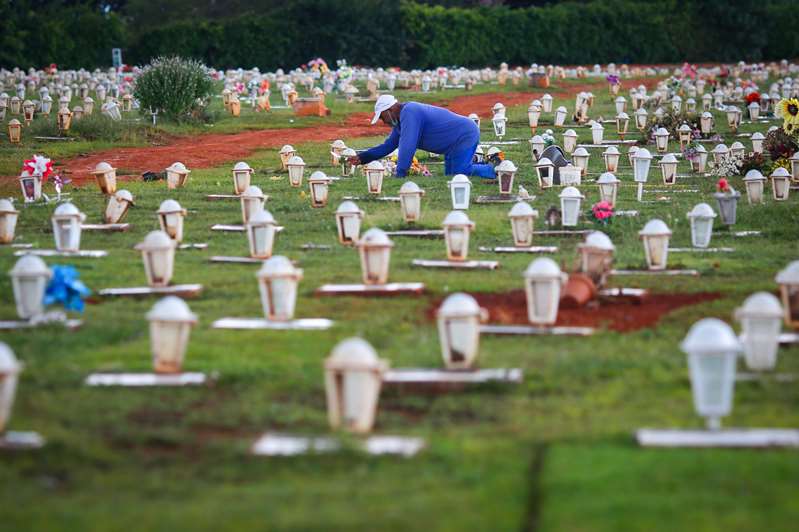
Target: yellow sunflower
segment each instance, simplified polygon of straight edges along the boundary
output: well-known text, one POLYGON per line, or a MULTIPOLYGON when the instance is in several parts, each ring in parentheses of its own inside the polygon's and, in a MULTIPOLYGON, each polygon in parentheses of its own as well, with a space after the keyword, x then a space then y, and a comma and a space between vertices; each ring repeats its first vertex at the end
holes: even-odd
POLYGON ((784 121, 784 125, 790 124, 794 126, 799 126, 799 99, 793 98, 788 99, 781 99, 777 106, 777 111, 784 121))

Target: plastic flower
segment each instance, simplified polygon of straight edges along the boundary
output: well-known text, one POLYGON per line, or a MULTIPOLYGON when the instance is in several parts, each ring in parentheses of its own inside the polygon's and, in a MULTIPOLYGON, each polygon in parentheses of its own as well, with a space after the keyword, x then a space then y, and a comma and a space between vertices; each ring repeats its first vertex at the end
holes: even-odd
POLYGON ((600 201, 593 205, 591 209, 593 217, 596 221, 600 222, 603 224, 607 224, 610 220, 614 214, 613 207, 611 204, 605 201, 600 201))
POLYGON ((91 292, 79 278, 79 273, 73 266, 54 266, 51 268, 52 276, 45 292, 44 301, 44 305, 58 304, 62 304, 66 310, 70 310, 82 312, 84 308, 83 298, 91 294, 91 292))
POLYGON ((720 178, 717 183, 717 190, 720 192, 728 192, 730 189, 729 183, 727 179, 725 178, 720 178))
POLYGON ((606 76, 606 79, 610 85, 615 85, 619 83, 619 77, 616 75, 611 75, 613 74, 606 76))
POLYGON ((23 161, 23 173, 28 171, 27 175, 40 175, 42 178, 42 182, 46 182, 53 172, 51 159, 38 155, 33 155, 32 159, 23 161))
POLYGON ((799 101, 795 98, 791 98, 789 99, 781 99, 777 106, 777 111, 784 121, 784 129, 790 133, 795 126, 799 126, 799 101))
POLYGON ((758 102, 759 104, 760 99, 760 95, 758 92, 755 91, 751 92, 746 96, 746 101, 748 105, 754 102, 758 102))

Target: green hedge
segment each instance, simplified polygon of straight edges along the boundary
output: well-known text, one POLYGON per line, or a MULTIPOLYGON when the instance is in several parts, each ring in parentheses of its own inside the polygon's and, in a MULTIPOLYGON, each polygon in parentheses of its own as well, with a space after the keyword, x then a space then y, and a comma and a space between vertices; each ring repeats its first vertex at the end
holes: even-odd
POLYGON ((351 63, 425 68, 440 65, 482 66, 506 61, 512 64, 546 63, 581 64, 616 62, 655 62, 759 60, 794 58, 799 50, 799 32, 795 31, 795 0, 737 0, 733 4, 711 0, 604 0, 561 2, 539 7, 511 9, 506 7, 448 8, 405 1, 359 0, 296 0, 265 11, 217 20, 198 19, 146 28, 116 15, 97 13, 88 2, 32 10, 26 1, 0 0, 0 17, 5 27, 0 36, 0 66, 42 66, 54 61, 64 67, 108 66, 111 46, 124 46, 125 62, 144 65, 154 56, 175 54, 198 59, 217 67, 292 68, 318 55, 331 62, 344 57, 351 63))

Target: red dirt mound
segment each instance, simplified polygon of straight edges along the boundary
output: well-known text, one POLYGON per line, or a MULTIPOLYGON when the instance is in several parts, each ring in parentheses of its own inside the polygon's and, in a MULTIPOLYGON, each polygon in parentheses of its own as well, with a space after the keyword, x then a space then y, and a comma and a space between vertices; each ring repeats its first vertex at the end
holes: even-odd
MULTIPOLYGON (((717 299, 723 296, 718 293, 702 293, 685 294, 651 294, 641 299, 621 297, 605 298, 581 308, 559 308, 557 326, 606 327, 611 330, 622 332, 629 332, 654 326, 664 316, 670 312, 683 307, 717 299)), ((490 315, 489 322, 493 324, 528 324, 525 290, 515 290, 504 293, 477 293, 471 294, 490 315)), ((439 299, 427 311, 428 318, 435 319, 435 313, 441 303, 439 299)))

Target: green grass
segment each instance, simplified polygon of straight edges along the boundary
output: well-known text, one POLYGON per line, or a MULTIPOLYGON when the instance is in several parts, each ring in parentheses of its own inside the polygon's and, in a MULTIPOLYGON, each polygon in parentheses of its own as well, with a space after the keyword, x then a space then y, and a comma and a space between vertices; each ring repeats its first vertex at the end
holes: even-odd
MULTIPOLYGON (((337 326, 326 332, 216 331, 209 324, 220 316, 260 316, 254 266, 208 264, 209 255, 246 255, 245 235, 210 232, 213 223, 241 223, 238 202, 205 202, 206 193, 230 193, 232 164, 193 170, 188 188, 169 192, 163 183, 123 183, 137 197, 128 234, 84 233, 82 248, 110 250, 104 259, 48 260, 48 264, 75 264, 91 289, 144 284, 144 273, 134 245, 157 226, 155 211, 162 200, 173 197, 188 209, 185 241, 210 243, 207 251, 178 251, 174 283, 203 282, 205 294, 187 303, 201 318, 192 335, 185 369, 220 373, 219 381, 209 388, 164 390, 89 389, 81 384, 90 371, 147 370, 150 366, 146 313, 155 300, 116 299, 86 306, 84 328, 71 333, 55 328, 2 334, 26 365, 10 427, 42 432, 49 444, 39 452, 0 455, 0 518, 8 530, 294 530, 788 530, 797 519, 796 454, 789 452, 643 450, 636 447, 631 434, 638 427, 699 427, 702 423, 693 412, 685 358, 677 346, 694 320, 714 315, 730 322, 733 310, 754 290, 774 290, 773 274, 796 256, 797 200, 751 207, 741 200, 735 229, 762 230, 762 238, 714 237, 713 245, 736 247, 735 254, 671 255, 670 266, 700 269, 701 278, 619 278, 613 285, 640 286, 659 292, 723 291, 722 299, 672 312, 655 327, 624 335, 604 330, 591 338, 481 338, 481 367, 523 367, 525 383, 510 389, 490 387, 443 395, 415 395, 383 390, 376 432, 424 436, 430 447, 414 459, 370 458, 355 453, 286 459, 263 459, 247 456, 248 445, 265 429, 314 434, 328 432, 321 363, 338 341, 357 334, 366 338, 393 367, 441 366, 437 332, 424 316, 432 300, 454 291, 504 291, 522 287, 521 273, 533 257, 479 253, 477 246, 510 245, 509 205, 473 205, 468 214, 477 223, 470 256, 502 262, 496 272, 449 272, 412 269, 412 258, 444 258, 444 241, 395 239, 391 271, 393 281, 424 281, 430 290, 424 297, 387 299, 317 298, 312 292, 324 282, 360 282, 357 252, 336 245, 334 212, 343 195, 366 195, 363 177, 336 182, 328 208, 312 209, 301 191, 268 177, 279 174, 277 150, 261 150, 248 159, 258 183, 271 198, 266 206, 286 229, 278 238, 276 251, 298 261, 305 273, 298 302, 298 317, 332 317, 337 326), (301 244, 333 244, 330 251, 301 251, 301 244)), ((671 193, 672 203, 638 205, 633 186, 620 189, 620 208, 641 210, 640 218, 618 218, 606 229, 616 246, 617 267, 643 268, 644 254, 637 233, 649 218, 660 217, 674 230, 673 247, 690 246, 690 231, 685 215, 697 201, 712 202, 713 178, 681 178, 678 187, 699 188, 700 194, 671 193)), ((790 383, 738 383, 734 409, 725 426, 799 426, 799 389, 790 383)), ((558 190, 538 192, 526 140, 525 106, 509 109, 509 137, 525 140, 505 149, 541 214, 557 202, 558 190)), ((442 165, 432 165, 433 178, 413 178, 426 190, 421 227, 438 228, 450 205, 442 165)), ((19 240, 52 248, 49 220, 52 206, 23 207, 18 230, 19 240)), ((363 227, 403 228, 397 203, 359 201, 366 214, 363 227)), ((98 223, 106 201, 93 186, 71 191, 74 203, 98 223)), ((295 145, 307 164, 329 170, 326 144, 295 145)), ((573 265, 578 239, 539 239, 559 246, 557 261, 573 265)), ((9 278, 2 275, 0 320, 15 317, 9 278)), ((797 348, 781 349, 777 371, 798 373, 797 348)), ((1 146, 0 165, 16 168, 28 152, 1 146)), ((612 116, 610 99, 602 84, 591 116, 612 116)), ((15 260, 11 249, 0 249, 0 270, 9 271, 15 260)), ((587 207, 599 198, 595 184, 582 185, 587 207)), ((474 178, 473 197, 498 190, 474 178)), ((46 155, 67 156, 66 144, 47 144, 46 155)), ((598 150, 591 150, 590 171, 597 174, 603 166, 598 150)), ((395 195, 403 180, 386 179, 384 194, 395 195)), ((653 166, 648 188, 661 188, 657 166, 653 166)), ((358 149, 381 139, 344 139, 358 149)), ((277 112, 263 119, 273 125, 290 118, 277 112)), ((620 179, 630 184, 629 167, 623 158, 620 179)), ((580 141, 590 141, 590 130, 579 128, 580 141)), ((483 140, 494 138, 485 119, 483 140)), ((0 193, 19 195, 8 183, 0 193)), ((744 193, 739 176, 731 184, 744 193)), ((555 101, 570 108, 572 99, 555 101)))

